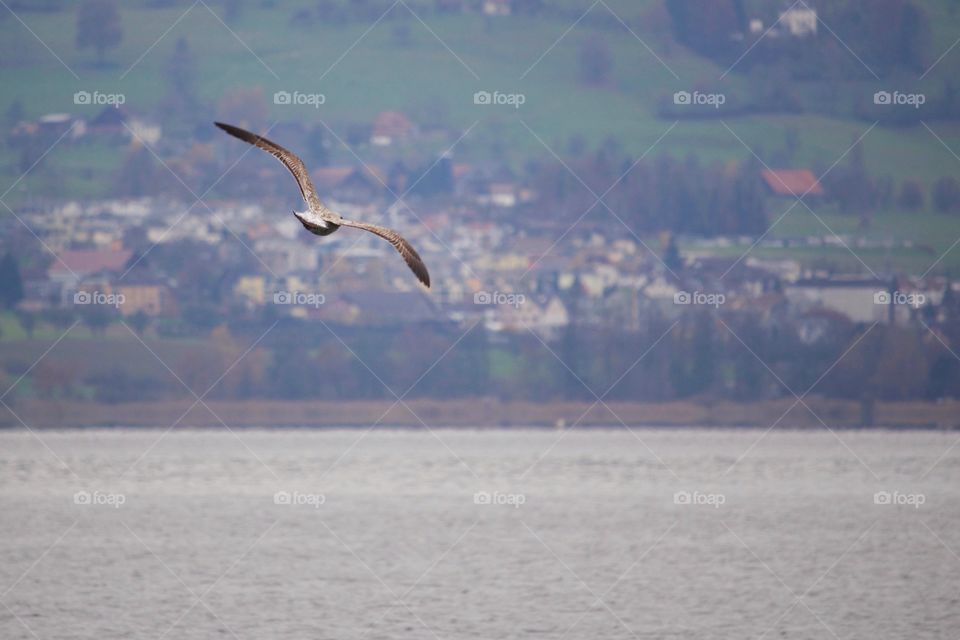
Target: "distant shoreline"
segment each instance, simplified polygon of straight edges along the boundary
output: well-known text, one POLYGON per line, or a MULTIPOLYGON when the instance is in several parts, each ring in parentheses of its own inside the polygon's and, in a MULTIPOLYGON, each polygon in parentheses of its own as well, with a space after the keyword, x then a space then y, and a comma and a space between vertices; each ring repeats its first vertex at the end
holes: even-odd
POLYGON ((501 402, 494 399, 406 400, 404 405, 385 400, 336 402, 255 400, 243 401, 206 401, 209 410, 191 399, 115 404, 81 402, 21 401, 12 406, 19 418, 0 407, 0 428, 23 428, 20 419, 30 428, 140 427, 149 428, 247 428, 338 428, 425 428, 474 428, 643 427, 672 428, 695 427, 813 429, 832 428, 921 429, 960 430, 960 402, 877 402, 866 408, 860 402, 805 398, 812 412, 789 398, 755 403, 705 402, 636 403, 609 402, 610 409, 588 402, 561 402, 553 403, 501 402))

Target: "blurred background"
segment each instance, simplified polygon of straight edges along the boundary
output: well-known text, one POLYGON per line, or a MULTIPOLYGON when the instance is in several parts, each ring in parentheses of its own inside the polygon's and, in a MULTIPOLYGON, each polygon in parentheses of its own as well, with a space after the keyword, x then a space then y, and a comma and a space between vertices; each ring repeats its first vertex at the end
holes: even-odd
POLYGON ((0 511, 0 638, 141 638, 590 638, 791 637, 943 638, 960 627, 960 438, 960 1, 930 0, 0 0, 0 511), (304 207, 292 177, 270 156, 214 128, 215 120, 257 131, 302 156, 324 201, 345 217, 394 227, 413 243, 429 267, 433 288, 423 289, 388 242, 355 230, 313 237, 290 213, 304 207))
POLYGON ((838 426, 956 426, 960 376, 960 93, 960 4, 952 0, 715 1, 673 0, 308 0, 3 1, 0 10, 0 227, 0 423, 9 425, 208 424, 394 424, 526 424, 820 424, 819 413, 838 426), (431 270, 433 289, 422 289, 388 243, 355 231, 319 238, 306 233, 289 212, 304 208, 292 179, 274 159, 214 129, 214 119, 258 131, 302 156, 327 203, 345 216, 398 228, 417 248, 431 270))

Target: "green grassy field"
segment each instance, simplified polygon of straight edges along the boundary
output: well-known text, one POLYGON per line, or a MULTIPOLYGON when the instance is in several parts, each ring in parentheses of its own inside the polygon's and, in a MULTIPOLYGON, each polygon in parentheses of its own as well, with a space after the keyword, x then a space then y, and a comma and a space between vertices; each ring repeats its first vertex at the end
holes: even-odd
MULTIPOLYGON (((884 211, 875 215, 867 228, 861 228, 855 216, 818 212, 822 222, 799 204, 779 222, 769 234, 769 238, 792 238, 808 236, 829 236, 832 232, 842 235, 846 234, 872 242, 890 243, 896 246, 890 249, 850 246, 854 253, 876 272, 900 269, 913 274, 922 274, 930 270, 931 274, 948 274, 954 277, 960 276, 960 246, 953 246, 960 237, 960 216, 929 212, 884 211), (899 246, 905 239, 913 242, 912 248, 899 246)), ((856 271, 865 271, 856 257, 843 247, 808 248, 785 251, 807 264, 823 259, 848 267, 856 271)), ((759 249, 768 256, 776 252, 768 249, 759 249)))
MULTIPOLYGON (((709 87, 735 94, 750 91, 749 79, 734 72, 719 80, 725 69, 675 43, 661 0, 607 0, 606 5, 635 27, 635 36, 626 29, 600 30, 587 18, 568 31, 576 17, 487 19, 477 15, 437 15, 428 10, 432 3, 408 2, 426 24, 422 24, 401 4, 371 29, 369 23, 334 25, 293 23, 295 11, 316 6, 309 0, 274 3, 247 1, 237 22, 227 27, 203 4, 179 3, 177 7, 157 9, 140 0, 122 3, 123 42, 107 54, 107 66, 96 66, 94 52, 75 49, 75 10, 56 12, 17 11, 22 22, 0 8, 0 111, 21 100, 29 117, 63 111, 92 116, 100 107, 74 105, 73 94, 79 90, 124 93, 131 111, 153 113, 165 92, 164 69, 178 38, 186 38, 197 59, 198 93, 209 111, 200 118, 214 120, 220 100, 234 89, 262 88, 263 108, 269 120, 325 121, 343 137, 347 123, 369 121, 379 112, 392 108, 412 114, 415 120, 461 131, 478 124, 456 149, 460 159, 499 158, 517 166, 530 159, 553 159, 538 138, 561 154, 572 136, 581 136, 591 148, 611 137, 633 156, 646 152, 674 122, 657 116, 657 101, 677 90, 709 87), (587 88, 578 81, 578 54, 583 40, 598 34, 609 46, 615 63, 608 87, 587 88), (327 101, 320 109, 273 105, 272 93, 279 90, 324 93, 327 101), (473 104, 473 93, 479 90, 524 93, 527 102, 520 108, 473 104)), ((872 123, 854 119, 807 114, 731 117, 726 123, 743 143, 718 120, 682 120, 650 154, 697 155, 709 162, 742 162, 754 152, 767 160, 784 148, 787 130, 795 130, 799 144, 792 163, 822 171, 831 165, 872 123)), ((923 126, 893 127, 881 122, 862 139, 867 168, 874 175, 932 183, 936 178, 960 174, 960 161, 943 143, 960 154, 960 123, 939 121, 928 123, 942 142, 923 126)), ((65 145, 54 150, 8 199, 57 183, 78 197, 107 194, 124 155, 116 149, 65 145)), ((940 253, 960 235, 960 227, 952 217, 888 212, 878 216, 868 236, 909 238, 940 253)), ((960 37, 960 12, 946 0, 923 2, 932 22, 931 57, 935 60, 960 37)), ((945 57, 919 86, 935 92, 960 69, 959 46, 945 57)), ((799 207, 774 232, 795 234, 812 223, 811 233, 827 233, 806 211, 799 207)), ((18 156, 0 141, 0 173, 11 182, 19 175, 18 156)), ((894 86, 887 82, 843 84, 844 100, 894 86)), ((576 0, 557 0, 574 17, 593 3, 576 0)), ((895 259, 922 265, 927 256, 904 256, 900 250, 895 259)), ((850 220, 838 217, 828 224, 839 232, 850 220)), ((597 4, 590 13, 603 18, 605 4, 597 4)), ((340 148, 337 159, 351 162, 353 157, 340 148)), ((959 265, 952 253, 942 265, 959 265)), ((170 132, 181 123, 160 122, 170 132)), ((438 140, 436 153, 448 144, 438 140)))
MULTIPOLYGON (((150 111, 164 95, 163 68, 179 36, 188 40, 198 59, 199 92, 209 106, 236 87, 261 86, 270 118, 329 121, 368 120, 386 108, 429 114, 432 121, 460 130, 481 121, 463 147, 468 154, 487 155, 494 147, 514 159, 545 153, 541 145, 521 123, 521 119, 559 152, 568 138, 577 133, 593 144, 612 136, 634 155, 645 151, 671 124, 655 115, 656 100, 677 90, 710 84, 732 93, 745 88, 746 79, 734 73, 719 81, 724 69, 672 42, 665 18, 652 0, 640 4, 623 1, 608 4, 627 20, 642 19, 636 33, 668 66, 663 65, 626 29, 599 32, 613 52, 614 69, 608 89, 590 89, 577 82, 579 45, 596 30, 585 20, 556 42, 571 25, 567 21, 520 17, 489 21, 477 15, 441 16, 425 12, 427 27, 415 19, 403 20, 409 32, 408 44, 400 44, 393 32, 409 12, 400 4, 370 32, 366 23, 291 25, 291 14, 312 2, 284 2, 271 11, 249 1, 232 33, 201 3, 182 17, 189 4, 167 9, 148 9, 140 3, 123 3, 124 42, 107 56, 110 67, 96 68, 92 51, 78 52, 74 45, 74 12, 24 13, 21 18, 80 78, 76 78, 20 23, 8 15, 0 27, 4 62, 0 77, 5 87, 0 110, 19 97, 31 116, 57 111, 96 113, 96 107, 77 107, 72 101, 73 92, 83 89, 125 93, 129 109, 150 111), (274 90, 321 91, 327 100, 321 108, 277 106, 270 100, 274 90), (520 109, 473 105, 474 91, 524 92, 527 101, 520 109)), ((813 116, 771 116, 733 119, 729 124, 753 149, 770 151, 782 143, 784 129, 795 128, 800 132, 799 162, 827 166, 867 129, 870 123, 813 116)), ((960 170, 960 163, 925 128, 884 128, 882 124, 864 139, 871 170, 895 176, 907 170, 923 179, 960 170)), ((743 158, 747 150, 717 121, 683 121, 657 148, 679 156, 695 153, 714 159, 743 158)), ((960 32, 960 17, 936 8, 934 51, 939 55, 960 32)), ((941 84, 957 67, 960 51, 953 51, 930 76, 931 87, 941 84)), ((960 127, 938 123, 933 127, 947 143, 960 149, 960 127)), ((880 84, 861 87, 869 96, 880 84)), ((607 12, 602 4, 590 12, 607 12)))

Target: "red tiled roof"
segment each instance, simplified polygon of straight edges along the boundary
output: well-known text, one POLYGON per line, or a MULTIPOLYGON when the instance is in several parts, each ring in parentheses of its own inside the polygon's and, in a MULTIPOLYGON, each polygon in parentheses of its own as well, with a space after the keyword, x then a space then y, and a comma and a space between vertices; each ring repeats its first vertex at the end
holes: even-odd
POLYGON ((774 194, 798 197, 805 195, 823 195, 824 192, 818 180, 810 170, 802 169, 781 169, 777 170, 762 170, 762 178, 774 194))
POLYGON ((393 111, 386 111, 379 114, 374 121, 373 127, 374 135, 393 137, 403 137, 409 134, 413 126, 409 119, 401 113, 393 111))

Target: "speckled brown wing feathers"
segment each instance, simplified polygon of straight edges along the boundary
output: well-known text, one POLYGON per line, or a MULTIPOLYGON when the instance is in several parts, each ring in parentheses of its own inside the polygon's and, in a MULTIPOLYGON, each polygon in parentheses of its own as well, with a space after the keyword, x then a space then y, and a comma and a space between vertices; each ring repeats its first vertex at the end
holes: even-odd
POLYGON ((428 287, 430 286, 430 277, 427 269, 420 256, 408 241, 391 229, 372 224, 340 219, 339 224, 343 226, 358 228, 371 232, 385 239, 393 245, 419 280, 428 287))
POLYGON ((219 122, 213 123, 227 133, 269 153, 276 158, 286 167, 295 178, 304 199, 312 211, 321 215, 327 214, 329 211, 320 199, 310 177, 307 169, 301 159, 285 148, 263 137, 235 126, 219 122))
POLYGON ((427 269, 418 253, 405 239, 393 230, 373 224, 345 220, 328 209, 320 199, 302 160, 287 149, 261 136, 231 125, 215 122, 215 125, 227 133, 269 153, 279 160, 295 178, 305 201, 312 211, 335 224, 369 231, 385 239, 393 245, 419 280, 428 287, 430 286, 430 277, 427 269))

